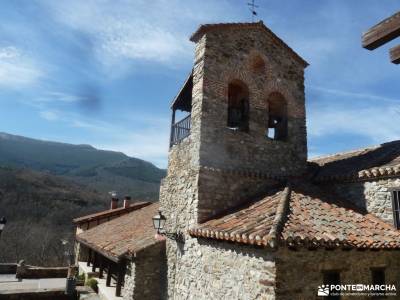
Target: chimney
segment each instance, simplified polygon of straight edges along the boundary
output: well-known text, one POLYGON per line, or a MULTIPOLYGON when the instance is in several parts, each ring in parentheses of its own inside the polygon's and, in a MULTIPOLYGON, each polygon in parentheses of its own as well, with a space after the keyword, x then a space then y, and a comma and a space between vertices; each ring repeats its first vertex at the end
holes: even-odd
POLYGON ((118 208, 118 202, 117 193, 113 192, 111 194, 112 198, 111 199, 111 208, 110 208, 111 210, 114 209, 118 208))
POLYGON ((126 196, 124 200, 123 206, 124 208, 128 208, 130 205, 131 198, 130 196, 126 196))

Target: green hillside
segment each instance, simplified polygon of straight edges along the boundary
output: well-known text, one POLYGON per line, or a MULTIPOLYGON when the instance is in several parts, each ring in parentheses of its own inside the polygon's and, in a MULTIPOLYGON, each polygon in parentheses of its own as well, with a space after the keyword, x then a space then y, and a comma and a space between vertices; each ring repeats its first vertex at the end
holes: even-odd
POLYGON ((47 141, 38 140, 4 133, 0 133, 0 166, 16 168, 24 168, 48 173, 68 178, 77 182, 91 187, 101 193, 105 193, 111 190, 117 191, 121 194, 128 194, 135 198, 139 198, 145 200, 157 200, 158 196, 160 180, 165 176, 165 170, 160 169, 148 162, 135 158, 131 158, 124 154, 119 152, 99 150, 89 145, 76 145, 47 141))
POLYGON ((74 230, 71 218, 107 209, 109 205, 109 199, 91 189, 61 177, 24 169, 16 169, 0 167, 0 216, 6 216, 8 221, 0 241, 1 246, 0 257, 0 262, 13 262, 23 259, 29 263, 43 265, 58 265, 65 263, 64 250, 61 246, 60 239, 69 239, 72 245, 74 230))

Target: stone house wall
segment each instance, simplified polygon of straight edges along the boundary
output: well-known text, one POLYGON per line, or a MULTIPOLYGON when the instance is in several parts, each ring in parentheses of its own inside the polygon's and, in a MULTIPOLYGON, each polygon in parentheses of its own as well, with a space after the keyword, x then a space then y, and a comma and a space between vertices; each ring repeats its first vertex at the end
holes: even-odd
POLYGON ((334 188, 335 192, 344 197, 342 198, 348 199, 359 207, 363 208, 390 224, 393 224, 393 216, 392 201, 391 188, 400 188, 400 178, 389 178, 387 179, 381 179, 362 182, 349 182, 330 184, 330 186, 334 188))
POLYGON ((221 299, 231 300, 235 299, 246 300, 252 300, 259 299, 270 300, 274 299, 275 271, 274 254, 263 249, 257 249, 250 246, 244 247, 228 243, 221 242, 205 241, 189 238, 178 250, 179 263, 177 266, 174 290, 174 299, 194 299, 198 300, 221 299))
POLYGON ((122 296, 124 300, 150 300, 165 299, 165 294, 166 288, 165 284, 166 274, 166 268, 165 245, 160 243, 153 246, 146 248, 145 251, 140 252, 128 263, 125 277, 124 286, 122 290, 122 296))
MULTIPOLYGON (((304 300, 321 299, 321 297, 317 297, 317 287, 323 283, 323 271, 336 270, 340 270, 340 278, 341 284, 372 284, 371 268, 385 268, 386 284, 395 284, 396 288, 400 289, 400 274, 398 271, 400 267, 400 252, 398 251, 343 250, 339 249, 335 250, 309 250, 303 249, 295 251, 285 248, 281 248, 276 255, 276 282, 277 300, 304 300)), ((343 299, 371 299, 371 297, 366 298, 350 296, 340 298, 343 299)))

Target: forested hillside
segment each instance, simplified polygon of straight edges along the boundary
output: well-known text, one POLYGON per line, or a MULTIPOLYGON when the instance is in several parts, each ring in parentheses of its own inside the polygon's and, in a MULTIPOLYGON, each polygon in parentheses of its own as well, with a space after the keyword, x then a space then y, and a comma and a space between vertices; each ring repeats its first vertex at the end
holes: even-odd
POLYGON ((128 194, 135 198, 154 201, 158 199, 159 187, 160 180, 165 176, 165 170, 160 169, 148 162, 136 158, 132 158, 122 153, 111 151, 99 150, 89 145, 76 145, 47 141, 38 140, 4 133, 0 133, 0 166, 6 166, 16 168, 24 168, 66 177, 76 182, 90 186, 100 192, 105 193, 114 190, 122 194, 128 194))
POLYGON ((135 158, 131 158, 120 152, 98 150, 88 145, 75 145, 37 140, 8 134, 0 133, 0 216, 7 216, 8 222, 0 240, 0 262, 13 262, 23 259, 28 263, 39 265, 59 265, 65 262, 64 250, 61 246, 60 239, 69 239, 73 245, 74 228, 72 222, 72 218, 107 209, 109 205, 109 191, 117 191, 121 197, 129 195, 135 200, 146 200, 157 201, 160 181, 165 174, 165 170, 160 169, 148 162, 135 158))
POLYGON ((0 215, 6 216, 8 221, 0 240, 0 262, 13 262, 23 259, 29 263, 43 265, 55 265, 63 263, 65 259, 60 239, 68 239, 72 241, 74 229, 71 218, 106 209, 109 203, 105 196, 76 183, 57 176, 26 170, 17 170, 9 168, 0 167, 0 215))

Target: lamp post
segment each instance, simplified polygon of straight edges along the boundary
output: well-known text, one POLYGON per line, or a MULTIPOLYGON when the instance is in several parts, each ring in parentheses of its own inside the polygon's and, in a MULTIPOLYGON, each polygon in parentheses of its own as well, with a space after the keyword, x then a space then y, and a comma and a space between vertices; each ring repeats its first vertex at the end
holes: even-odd
POLYGON ((1 235, 4 229, 7 222, 7 220, 4 216, 0 218, 0 238, 1 236, 1 235))
POLYGON ((76 292, 76 283, 75 272, 73 264, 73 253, 69 247, 69 243, 67 239, 62 239, 61 242, 65 250, 64 254, 67 256, 68 266, 68 274, 66 279, 66 283, 65 294, 71 296, 72 299, 75 296, 76 292))
POLYGON ((153 216, 152 220, 154 229, 157 230, 157 235, 161 235, 171 239, 179 242, 183 242, 184 240, 182 234, 174 232, 175 233, 167 232, 164 230, 164 226, 166 222, 166 218, 162 213, 160 210, 157 215, 153 216))

